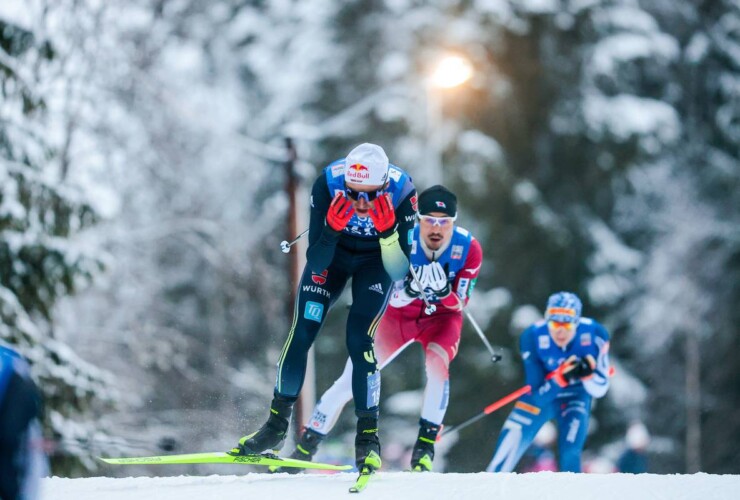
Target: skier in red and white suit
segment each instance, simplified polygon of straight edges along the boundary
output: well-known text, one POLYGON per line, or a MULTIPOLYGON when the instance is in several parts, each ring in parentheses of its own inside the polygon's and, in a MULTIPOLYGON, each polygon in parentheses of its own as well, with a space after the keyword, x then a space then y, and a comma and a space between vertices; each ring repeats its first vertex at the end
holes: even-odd
MULTIPOLYGON (((427 380, 421 414, 419 434, 412 453, 411 465, 414 470, 431 471, 436 438, 441 426, 449 401, 449 367, 458 350, 463 320, 462 308, 466 305, 475 285, 482 264, 482 248, 466 229, 454 225, 457 215, 457 201, 454 194, 442 186, 435 186, 418 195, 419 222, 408 236, 412 246, 410 258, 429 302, 436 305, 436 311, 428 316, 417 284, 409 272, 404 280, 397 282, 388 307, 380 322, 375 338, 375 353, 380 370, 413 342, 419 342, 424 348, 427 380)), ((352 363, 348 360, 342 376, 323 394, 291 457, 309 460, 313 457, 321 441, 334 426, 344 406, 352 397, 351 383, 352 363)))

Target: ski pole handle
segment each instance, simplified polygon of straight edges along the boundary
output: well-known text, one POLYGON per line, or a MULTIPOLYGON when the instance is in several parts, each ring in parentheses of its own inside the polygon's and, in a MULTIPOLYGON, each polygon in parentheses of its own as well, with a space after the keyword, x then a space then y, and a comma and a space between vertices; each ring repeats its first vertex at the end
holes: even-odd
POLYGON ((309 230, 310 229, 306 229, 296 237, 296 238, 289 242, 287 240, 283 240, 280 244, 281 247, 281 251, 286 254, 290 252, 290 247, 291 247, 301 239, 309 230))

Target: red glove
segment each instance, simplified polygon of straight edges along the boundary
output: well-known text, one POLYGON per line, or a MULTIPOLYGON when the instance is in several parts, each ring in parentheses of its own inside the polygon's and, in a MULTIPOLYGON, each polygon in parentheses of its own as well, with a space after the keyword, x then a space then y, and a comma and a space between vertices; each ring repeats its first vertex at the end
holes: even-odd
POLYGON ((388 236, 382 234, 391 229, 394 228, 396 220, 395 213, 392 203, 390 194, 387 193, 380 196, 374 201, 374 208, 369 209, 369 215, 376 229, 381 235, 383 237, 388 236))
POLYGON ((354 214, 354 209, 352 203, 352 201, 345 197, 343 193, 339 192, 334 197, 326 215, 326 222, 334 231, 342 231, 347 225, 354 214))

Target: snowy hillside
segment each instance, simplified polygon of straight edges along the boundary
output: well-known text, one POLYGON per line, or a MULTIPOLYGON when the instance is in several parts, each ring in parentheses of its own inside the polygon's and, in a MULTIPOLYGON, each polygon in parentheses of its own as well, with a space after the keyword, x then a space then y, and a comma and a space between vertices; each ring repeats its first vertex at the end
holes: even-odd
MULTIPOLYGON (((428 500, 433 499, 462 499, 467 500, 488 498, 506 500, 543 499, 564 499, 635 500, 639 499, 664 500, 702 499, 721 500, 737 499, 740 491, 740 476, 699 474, 689 475, 637 475, 615 474, 603 475, 541 472, 534 474, 495 474, 487 473, 465 474, 440 473, 418 474, 396 472, 380 473, 361 495, 365 498, 380 499, 428 500)), ((45 498, 52 500, 195 500, 236 498, 291 499, 297 498, 330 500, 347 498, 349 488, 356 474, 344 473, 331 475, 309 474, 300 475, 252 473, 243 476, 173 477, 160 478, 144 477, 113 479, 104 477, 81 479, 50 478, 44 481, 45 498)))

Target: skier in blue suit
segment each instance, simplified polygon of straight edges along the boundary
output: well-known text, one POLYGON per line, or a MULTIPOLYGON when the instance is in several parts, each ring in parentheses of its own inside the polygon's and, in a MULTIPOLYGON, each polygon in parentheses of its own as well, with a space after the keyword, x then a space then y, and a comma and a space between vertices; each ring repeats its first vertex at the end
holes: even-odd
POLYGON ((46 458, 41 446, 41 433, 39 421, 41 414, 41 395, 29 375, 29 365, 14 349, 0 341, 0 499, 9 500, 29 500, 37 498, 40 478, 47 470, 46 458))
POLYGON ((609 334, 603 326, 590 318, 581 317, 582 303, 574 293, 560 292, 550 296, 544 319, 530 326, 520 337, 520 349, 524 364, 526 381, 532 391, 518 400, 502 428, 493 458, 487 468, 488 472, 509 472, 513 470, 543 424, 555 418, 558 429, 559 466, 561 471, 581 472, 581 454, 587 435, 592 398, 602 398, 609 388, 609 334))

